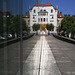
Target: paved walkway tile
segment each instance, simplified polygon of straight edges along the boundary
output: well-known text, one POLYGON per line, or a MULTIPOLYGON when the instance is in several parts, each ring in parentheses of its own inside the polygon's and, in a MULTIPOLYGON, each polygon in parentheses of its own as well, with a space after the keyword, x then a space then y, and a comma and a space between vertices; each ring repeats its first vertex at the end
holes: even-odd
POLYGON ((52 36, 47 36, 46 38, 50 47, 51 47, 51 50, 55 59, 59 69, 61 73, 61 75, 75 75, 75 45, 70 43, 68 43, 64 41, 59 40, 55 38, 52 36))
MULTIPOLYGON (((56 62, 52 53, 51 49, 48 44, 46 39, 45 36, 41 36, 39 40, 38 40, 30 54, 27 59, 28 60, 25 60, 23 67, 23 75, 61 75, 61 74, 56 64, 56 62)), ((18 74, 16 75, 19 75, 19 71, 18 74)))

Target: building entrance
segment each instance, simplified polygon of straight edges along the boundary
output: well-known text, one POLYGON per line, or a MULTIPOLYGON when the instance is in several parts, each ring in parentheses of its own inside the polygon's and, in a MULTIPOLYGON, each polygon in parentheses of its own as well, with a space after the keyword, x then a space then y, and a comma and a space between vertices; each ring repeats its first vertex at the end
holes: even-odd
POLYGON ((46 24, 40 24, 40 31, 43 31, 41 30, 45 31, 46 29, 46 24))

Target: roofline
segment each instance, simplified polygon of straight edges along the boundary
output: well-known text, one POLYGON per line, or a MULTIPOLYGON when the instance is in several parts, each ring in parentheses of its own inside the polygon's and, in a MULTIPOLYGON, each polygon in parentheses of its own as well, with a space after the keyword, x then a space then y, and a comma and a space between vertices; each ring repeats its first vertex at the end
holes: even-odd
POLYGON ((64 18, 64 16, 62 14, 61 17, 58 17, 58 15, 56 16, 59 18, 64 18))
POLYGON ((28 9, 31 10, 35 7, 51 7, 51 5, 54 9, 55 10, 59 10, 57 8, 53 6, 50 2, 48 2, 45 4, 40 4, 40 2, 38 2, 38 4, 39 4, 41 5, 36 5, 37 3, 37 1, 34 6, 33 7, 33 8, 28 9), (50 3, 50 5, 45 5, 49 3, 50 3))
MULTIPOLYGON (((44 6, 40 6, 34 6, 34 7, 29 9, 30 10, 31 10, 35 7, 43 7, 44 6)), ((52 6, 54 8, 54 10, 59 10, 57 8, 52 6)), ((50 6, 45 6, 44 7, 52 7, 50 6)))

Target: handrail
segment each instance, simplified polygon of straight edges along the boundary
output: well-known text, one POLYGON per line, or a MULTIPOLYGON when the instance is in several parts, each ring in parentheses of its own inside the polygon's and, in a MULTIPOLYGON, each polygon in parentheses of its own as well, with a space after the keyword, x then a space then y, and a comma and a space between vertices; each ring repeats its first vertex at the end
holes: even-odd
POLYGON ((57 35, 53 34, 54 37, 61 40, 74 44, 75 44, 75 40, 73 39, 62 36, 57 35))
MULTIPOLYGON (((19 41, 20 41, 20 37, 10 40, 5 41, 0 43, 0 48, 4 47, 13 43, 15 43, 19 41)), ((27 36, 23 36, 23 38, 21 39, 25 40, 33 36, 35 34, 31 34, 27 36)))

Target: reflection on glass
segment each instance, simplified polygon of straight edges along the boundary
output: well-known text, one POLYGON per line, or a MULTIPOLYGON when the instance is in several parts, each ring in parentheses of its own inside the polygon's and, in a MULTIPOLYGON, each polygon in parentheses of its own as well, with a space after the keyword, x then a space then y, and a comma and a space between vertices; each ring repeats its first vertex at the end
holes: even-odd
POLYGON ((19 68, 19 59, 20 61, 19 57, 20 58, 19 54, 20 50, 20 43, 19 42, 15 42, 15 41, 19 40, 17 39, 18 37, 19 32, 20 34, 20 23, 19 8, 19 0, 0 0, 0 75, 16 75, 17 72, 19 68), (18 40, 13 41, 15 40, 12 39, 16 39, 18 40), (14 45, 13 43, 14 42, 14 45))
POLYGON ((27 39, 29 40, 24 40, 23 46, 23 61, 26 61, 27 58, 33 48, 35 43, 37 42, 35 40, 34 42, 31 46, 31 42, 33 41, 30 40, 28 38, 33 35, 30 34, 30 24, 29 11, 30 5, 29 0, 28 1, 24 0, 23 0, 22 4, 23 3, 23 14, 20 14, 20 13, 22 10, 20 12, 20 0, 0 0, 0 75, 19 75, 20 73, 18 74, 18 72, 21 72, 21 68, 20 64, 21 65, 20 63, 21 59, 19 58, 21 58, 20 54, 21 50, 21 39, 20 41, 21 35, 22 35, 23 35, 23 39, 27 39), (21 26, 20 28, 21 23, 22 21, 22 34, 21 33, 21 26), (25 15, 28 15, 26 19, 25 15), (24 5, 26 4, 26 1, 28 5, 24 5), (31 49, 28 49, 29 48, 30 45, 31 49), (22 19, 21 20, 21 15, 22 15, 22 19), (24 49, 24 48, 28 48, 26 49, 24 49))

